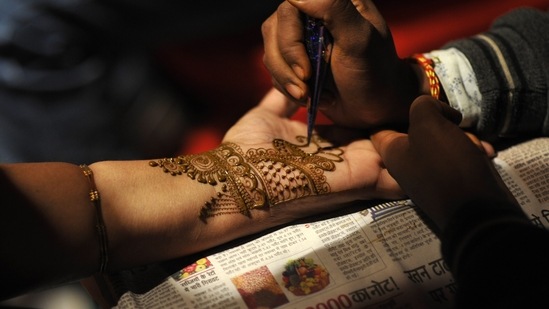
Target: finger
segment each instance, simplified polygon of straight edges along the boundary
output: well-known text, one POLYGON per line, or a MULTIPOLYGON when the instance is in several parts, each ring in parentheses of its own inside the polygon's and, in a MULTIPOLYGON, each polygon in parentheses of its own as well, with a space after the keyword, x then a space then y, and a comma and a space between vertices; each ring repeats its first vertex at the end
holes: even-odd
POLYGON ((441 109, 441 112, 444 117, 453 123, 457 125, 462 122, 462 114, 457 110, 453 108, 449 105, 446 103, 439 101, 437 101, 437 103, 441 109))
POLYGON ((482 147, 483 145, 484 150, 489 158, 493 158, 496 157, 497 153, 496 153, 495 149, 492 144, 489 143, 484 141, 481 141, 482 147))
POLYGON ((297 77, 304 81, 309 79, 311 75, 311 66, 304 43, 304 25, 301 14, 298 9, 287 2, 283 2, 279 7, 277 11, 277 34, 276 38, 282 56, 294 71, 297 77))
MULTIPOLYGON (((440 106, 442 115, 453 123, 457 125, 462 122, 462 114, 458 111, 447 104, 439 101, 438 103, 440 106)), ((487 142, 482 141, 475 135, 466 131, 466 134, 476 147, 488 156, 493 158, 495 155, 495 150, 491 144, 487 142)))
MULTIPOLYGON (((426 128, 432 132, 439 130, 443 130, 444 122, 449 121, 453 123, 453 129, 457 129, 456 126, 462 121, 462 115, 456 110, 451 107, 447 104, 439 101, 431 97, 426 95, 415 100, 410 109, 410 120, 411 128, 415 128, 419 122, 422 127, 426 128)), ((481 151, 491 158, 495 156, 496 152, 492 145, 486 142, 482 141, 475 135, 465 131, 466 137, 481 151)))
POLYGON ((461 122, 462 116, 460 112, 454 109, 447 104, 440 101, 428 95, 424 95, 415 99, 410 108, 410 124, 413 125, 422 124, 430 128, 434 125, 429 122, 438 122, 443 120, 447 120, 456 125, 457 125, 461 122))
POLYGON ((349 54, 358 55, 364 53, 363 49, 368 45, 363 42, 368 39, 373 32, 378 33, 386 37, 390 32, 383 18, 372 1, 363 0, 289 0, 287 1, 306 14, 316 18, 322 19, 334 38, 335 44, 339 50, 349 54))
MULTIPOLYGON (((431 97, 426 95, 418 98, 413 102, 410 111, 410 118, 409 137, 412 143, 420 144, 429 143, 433 145, 443 145, 447 144, 448 139, 452 139, 452 145, 459 148, 468 147, 467 143, 472 143, 475 149, 490 157, 495 156, 494 148, 489 144, 481 141, 473 134, 464 131, 457 126, 461 121, 461 114, 450 106, 431 97)), ((449 151, 453 151, 451 148, 445 148, 449 151)))
POLYGON ((262 24, 262 31, 265 54, 264 52, 263 63, 270 73, 275 83, 276 87, 289 97, 291 97, 299 101, 303 101, 307 99, 306 92, 307 90, 306 85, 296 73, 289 63, 286 62, 280 51, 278 41, 278 35, 283 36, 283 33, 280 33, 278 29, 278 13, 276 12, 262 24))
POLYGON ((374 29, 383 36, 387 36, 390 35, 390 31, 383 16, 379 11, 373 2, 368 0, 351 0, 356 9, 359 14, 372 25, 374 29))
POLYGON ((484 148, 481 142, 474 134, 467 132, 465 132, 465 133, 469 139, 477 148, 483 152, 485 152, 484 149, 484 148))
POLYGON ((298 110, 299 106, 290 101, 279 91, 274 88, 269 91, 259 103, 258 108, 266 110, 278 116, 287 118, 293 115, 298 110))
MULTIPOLYGON (((306 106, 307 102, 307 100, 300 100, 296 99, 291 95, 289 94, 287 89, 289 89, 287 84, 286 86, 279 83, 280 82, 273 77, 272 76, 271 81, 272 83, 274 88, 275 88, 282 93, 290 100, 296 104, 298 104, 301 106, 306 106)), ((292 91, 291 88, 290 91, 292 91)), ((300 91, 302 90, 297 90, 300 91)))
POLYGON ((374 147, 381 157, 384 163, 389 166, 391 165, 389 161, 392 161, 393 155, 396 154, 402 155, 402 153, 406 150, 408 142, 408 138, 406 134, 391 130, 383 130, 375 132, 371 135, 371 140, 374 146, 374 147))
POLYGON ((475 135, 469 132, 466 132, 467 137, 472 141, 475 146, 489 157, 492 158, 495 156, 495 150, 491 144, 487 142, 483 141, 482 141, 475 135))
POLYGON ((392 199, 400 199, 408 197, 404 191, 403 191, 395 179, 390 174, 387 169, 382 169, 382 170, 379 176, 375 191, 380 196, 376 196, 373 198, 392 199))

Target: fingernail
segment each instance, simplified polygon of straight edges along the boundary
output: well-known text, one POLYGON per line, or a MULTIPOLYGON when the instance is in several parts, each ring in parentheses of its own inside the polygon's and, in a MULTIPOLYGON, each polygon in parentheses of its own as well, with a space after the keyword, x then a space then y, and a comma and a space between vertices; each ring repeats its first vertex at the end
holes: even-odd
POLYGON ((304 70, 299 65, 295 64, 291 66, 295 74, 302 80, 305 78, 304 70))
POLYGON ((302 100, 302 98, 304 94, 302 90, 297 85, 289 83, 290 84, 286 84, 285 87, 286 91, 295 99, 298 100, 302 100))

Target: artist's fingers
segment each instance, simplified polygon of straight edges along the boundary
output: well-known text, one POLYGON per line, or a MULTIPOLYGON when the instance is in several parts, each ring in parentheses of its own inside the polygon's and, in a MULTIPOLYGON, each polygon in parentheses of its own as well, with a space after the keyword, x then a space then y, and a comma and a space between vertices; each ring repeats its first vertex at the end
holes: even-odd
POLYGON ((279 9, 264 22, 262 26, 262 32, 265 51, 263 61, 266 67, 271 74, 274 86, 287 96, 301 102, 307 100, 307 87, 304 81, 310 74, 310 66, 303 43, 302 25, 300 24, 299 11, 284 1, 279 7, 279 9))
POLYGON ((396 180, 392 177, 386 168, 381 170, 375 190, 376 194, 375 198, 388 199, 401 199, 407 197, 404 191, 400 187, 396 180))
POLYGON ((393 153, 401 153, 402 151, 406 151, 408 142, 406 134, 402 133, 392 130, 383 130, 375 132, 371 135, 371 140, 376 150, 380 155, 384 161, 393 153))
POLYGON ((278 35, 276 36, 282 57, 285 59, 289 66, 293 69, 296 76, 302 80, 307 80, 311 75, 311 66, 309 61, 304 43, 304 25, 301 13, 293 6, 286 2, 284 2, 279 8, 277 12, 278 22, 278 35))
POLYGON ((493 145, 485 141, 481 141, 482 146, 484 149, 484 150, 488 156, 488 157, 492 158, 496 157, 497 154, 495 149, 493 145))
POLYGON ((386 24, 384 19, 372 2, 367 0, 286 0, 301 11, 310 16, 323 20, 326 26, 334 38, 334 46, 346 54, 357 55, 362 53, 364 48, 368 48, 368 44, 363 43, 369 39, 373 33, 383 36, 388 36, 390 32, 386 24))
MULTIPOLYGON (((422 104, 413 104, 411 108, 413 110, 411 114, 411 122, 416 123, 420 123, 424 126, 432 127, 436 127, 439 125, 431 122, 445 121, 443 119, 448 120, 457 125, 461 122, 463 116, 459 112, 451 107, 447 104, 433 99, 428 96, 424 98, 420 98, 422 104), (443 118, 437 117, 433 114, 439 114, 443 116, 443 118)), ((482 151, 490 157, 495 156, 495 151, 492 145, 479 139, 476 135, 466 132, 467 137, 482 151)))
POLYGON ((415 99, 410 108, 410 123, 414 123, 413 127, 417 127, 423 130, 423 128, 439 128, 440 125, 448 121, 456 125, 461 122, 462 116, 459 112, 451 107, 447 104, 437 100, 426 94, 415 99))
POLYGON ((368 0, 351 0, 351 1, 361 16, 371 24, 372 24, 377 31, 384 34, 387 34, 389 30, 383 17, 373 2, 368 0))
POLYGON ((471 141, 482 151, 489 157, 494 157, 496 153, 494 148, 490 143, 483 141, 482 141, 475 135, 471 133, 467 132, 466 133, 466 134, 471 141))
POLYGON ((274 88, 269 91, 259 103, 258 108, 264 109, 281 117, 287 118, 292 116, 296 112, 299 107, 298 105, 290 101, 277 89, 274 88))

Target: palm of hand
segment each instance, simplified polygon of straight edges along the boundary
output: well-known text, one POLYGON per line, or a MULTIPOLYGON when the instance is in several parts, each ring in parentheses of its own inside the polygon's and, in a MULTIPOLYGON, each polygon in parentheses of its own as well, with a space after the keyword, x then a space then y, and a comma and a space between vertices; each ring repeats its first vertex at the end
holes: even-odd
MULTIPOLYGON (((342 162, 337 162, 334 171, 325 173, 327 181, 331 188, 331 192, 339 192, 348 191, 353 193, 346 197, 350 199, 387 198, 399 198, 403 196, 399 187, 383 167, 381 159, 370 140, 363 139, 354 141, 344 146, 338 147, 343 151, 342 162)), ((261 148, 268 149, 273 148, 273 140, 280 139, 296 144, 304 144, 297 141, 296 137, 306 134, 306 125, 301 122, 289 119, 287 115, 291 114, 294 108, 279 91, 271 91, 260 104, 249 112, 228 131, 223 142, 232 142, 238 144, 244 152, 252 148, 256 149, 261 148)), ((314 149, 303 149, 307 152, 314 149)))

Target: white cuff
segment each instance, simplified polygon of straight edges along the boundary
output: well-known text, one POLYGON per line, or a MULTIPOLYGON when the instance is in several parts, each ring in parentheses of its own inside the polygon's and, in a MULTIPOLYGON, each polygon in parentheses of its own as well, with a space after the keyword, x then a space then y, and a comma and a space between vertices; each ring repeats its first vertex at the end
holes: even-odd
POLYGON ((475 74, 470 63, 463 53, 454 48, 443 50, 436 50, 423 54, 428 58, 433 60, 434 64, 434 69, 445 92, 449 104, 462 113, 463 119, 460 125, 462 127, 475 127, 480 116, 482 96, 480 92, 475 74))

